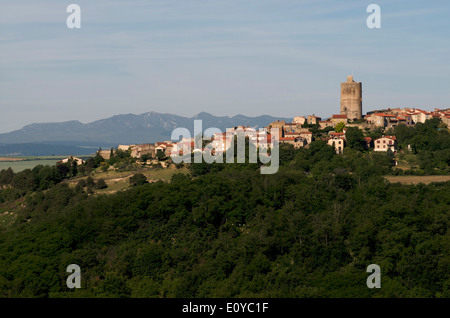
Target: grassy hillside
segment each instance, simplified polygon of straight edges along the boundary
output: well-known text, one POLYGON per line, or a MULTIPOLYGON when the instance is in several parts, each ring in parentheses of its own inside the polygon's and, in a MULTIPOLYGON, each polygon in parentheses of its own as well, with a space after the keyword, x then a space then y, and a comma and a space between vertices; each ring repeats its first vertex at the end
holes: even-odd
MULTIPOLYGON (((189 170, 186 168, 177 169, 173 168, 166 169, 162 168, 157 169, 153 168, 140 167, 130 171, 126 171, 122 172, 118 171, 108 171, 104 172, 100 171, 90 175, 95 181, 102 179, 106 182, 107 188, 103 189, 99 189, 95 191, 98 194, 110 194, 127 189, 131 187, 129 180, 131 177, 137 173, 143 174, 149 182, 156 182, 160 180, 166 182, 170 181, 173 175, 178 174, 188 174, 189 170)), ((74 189, 76 185, 80 180, 87 180, 87 176, 73 178, 64 182, 74 189)))

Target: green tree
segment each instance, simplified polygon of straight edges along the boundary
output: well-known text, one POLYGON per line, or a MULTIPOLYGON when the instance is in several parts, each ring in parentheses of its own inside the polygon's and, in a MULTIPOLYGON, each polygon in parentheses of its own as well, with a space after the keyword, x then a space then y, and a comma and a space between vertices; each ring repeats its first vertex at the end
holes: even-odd
POLYGON ((347 146, 352 149, 359 151, 363 151, 365 148, 365 144, 364 135, 362 131, 359 128, 355 127, 348 127, 345 136, 347 142, 347 146))
POLYGON ((78 165, 76 160, 69 160, 70 168, 70 175, 73 177, 77 175, 78 173, 78 169, 77 167, 78 165))
POLYGON ((95 188, 95 181, 90 175, 86 180, 86 184, 87 192, 91 194, 95 191, 92 190, 95 188))
POLYGON ((139 173, 134 175, 129 179, 129 183, 133 186, 135 186, 144 185, 142 184, 148 183, 146 176, 142 174, 139 173))
POLYGON ((0 185, 10 185, 14 177, 14 172, 10 166, 8 169, 5 169, 0 172, 0 185))
POLYGON ((97 152, 95 157, 94 158, 94 167, 98 167, 102 164, 101 163, 105 161, 105 159, 100 155, 101 149, 100 147, 99 150, 97 152))
POLYGON ((167 158, 166 154, 162 151, 157 151, 156 154, 156 156, 159 161, 163 161, 167 159, 167 158))
POLYGON ((344 122, 341 122, 337 123, 334 130, 337 132, 342 132, 345 127, 345 123, 344 122))
POLYGON ((100 178, 100 180, 99 178, 95 184, 95 188, 98 189, 104 189, 108 187, 104 179, 102 178, 100 178))
POLYGON ((85 172, 88 174, 96 168, 96 162, 94 158, 88 158, 85 163, 85 172))
POLYGON ((143 154, 142 156, 141 154, 140 161, 141 161, 145 163, 146 162, 149 160, 153 159, 152 158, 151 154, 143 154))

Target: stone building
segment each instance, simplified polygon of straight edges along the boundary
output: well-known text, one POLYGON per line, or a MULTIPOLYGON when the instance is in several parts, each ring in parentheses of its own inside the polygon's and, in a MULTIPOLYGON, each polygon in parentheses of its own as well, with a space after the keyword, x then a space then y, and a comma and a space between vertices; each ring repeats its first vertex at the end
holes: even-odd
POLYGON ((347 115, 337 114, 333 114, 331 118, 329 119, 332 123, 334 127, 335 126, 339 123, 342 122, 345 124, 349 123, 348 122, 348 118, 347 115))
POLYGON ((397 140, 395 136, 383 136, 374 140, 374 151, 382 151, 387 152, 388 148, 389 149, 394 153, 396 153, 397 149, 397 140))
POLYGON ((328 137, 327 144, 335 148, 336 154, 342 154, 345 146, 345 137, 337 136, 333 136, 329 138, 328 137))
POLYGON ((306 139, 302 137, 296 136, 298 137, 281 137, 280 139, 280 143, 285 143, 290 144, 294 146, 294 148, 299 148, 304 147, 308 144, 306 139))
POLYGON ((306 120, 306 118, 302 116, 296 116, 298 117, 294 117, 294 119, 293 123, 297 123, 301 125, 305 124, 306 120))
POLYGON ((278 136, 280 137, 284 137, 284 130, 283 128, 286 123, 283 119, 283 121, 277 120, 277 121, 270 123, 268 127, 267 128, 268 131, 271 131, 271 129, 278 129, 278 136))
POLYGON ((307 124, 309 124, 314 125, 319 123, 320 120, 321 122, 321 117, 318 117, 314 115, 308 115, 307 118, 307 124))
POLYGON ((362 118, 362 82, 355 82, 352 75, 347 77, 347 82, 341 84, 341 108, 340 115, 346 115, 348 119, 358 120, 362 118))

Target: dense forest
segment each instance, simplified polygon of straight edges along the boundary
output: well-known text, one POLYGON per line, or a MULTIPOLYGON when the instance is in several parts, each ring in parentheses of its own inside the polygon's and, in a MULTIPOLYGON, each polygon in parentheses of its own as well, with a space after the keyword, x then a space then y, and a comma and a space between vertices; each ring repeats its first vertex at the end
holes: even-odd
MULTIPOLYGON (((4 169, 0 174, 0 202, 19 202, 21 206, 14 223, 0 228, 0 297, 450 297, 450 236, 449 231, 450 182, 412 185, 388 183, 382 176, 396 174, 392 155, 361 149, 357 131, 354 140, 342 155, 337 155, 332 147, 319 140, 313 142, 308 149, 296 149, 288 145, 280 145, 281 167, 275 175, 261 175, 260 164, 192 164, 190 175, 175 174, 170 182, 135 182, 131 189, 108 195, 93 195, 80 187, 72 188, 60 181, 78 172, 79 167, 44 167, 17 174, 4 169), (82 289, 69 289, 66 285, 68 264, 77 264, 81 267, 82 289), (377 263, 381 269, 381 288, 368 289, 366 267, 377 263)), ((431 167, 424 165, 422 170, 448 172, 450 141, 450 133, 431 122, 411 128, 401 126, 394 132, 404 149, 409 143, 423 164, 435 157, 431 167)), ((101 163, 95 157, 89 164, 93 170, 101 163)))

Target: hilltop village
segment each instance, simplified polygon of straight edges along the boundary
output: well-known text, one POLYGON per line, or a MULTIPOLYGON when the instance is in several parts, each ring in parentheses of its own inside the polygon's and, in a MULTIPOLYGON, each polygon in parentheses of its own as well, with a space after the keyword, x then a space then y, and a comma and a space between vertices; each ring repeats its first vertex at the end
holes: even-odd
MULTIPOLYGON (((268 149, 273 148, 274 142, 290 144, 295 148, 309 147, 313 140, 323 140, 335 149, 337 154, 342 154, 347 144, 346 134, 349 128, 355 127, 362 131, 364 138, 364 148, 375 151, 396 153, 398 148, 397 139, 393 132, 397 125, 414 126, 418 123, 425 123, 427 119, 439 118, 442 124, 450 128, 450 109, 436 109, 430 111, 414 108, 391 108, 369 111, 366 115, 362 115, 362 83, 353 81, 353 76, 348 76, 347 81, 341 84, 341 105, 339 114, 334 114, 328 118, 323 118, 313 115, 300 116, 294 117, 293 122, 277 121, 272 122, 268 126, 258 130, 254 127, 237 126, 229 128, 227 132, 213 134, 209 139, 214 153, 222 153, 231 147, 234 136, 240 133, 245 133, 251 142, 261 149, 264 148, 268 149), (277 132, 277 137, 271 133, 274 128, 277 132)), ((99 151, 99 153, 105 160, 109 160, 116 150, 130 152, 132 158, 136 158, 149 163, 158 161, 158 158, 168 157, 173 154, 182 155, 198 152, 204 152, 205 148, 195 145, 195 138, 183 138, 179 142, 163 141, 152 144, 128 145, 120 145, 115 149, 99 151)))
POLYGON ((77 298, 101 297, 122 298, 249 298, 323 298, 368 297, 387 298, 450 297, 448 212, 450 201, 450 134, 448 128, 449 110, 392 109, 378 110, 362 115, 361 85, 350 77, 341 87, 341 111, 324 120, 313 115, 294 117, 291 123, 271 118, 264 123, 266 130, 255 127, 236 126, 225 132, 195 129, 209 135, 212 139, 205 141, 199 132, 190 137, 188 129, 178 129, 170 138, 180 134, 176 142, 164 141, 153 144, 125 145, 81 158, 70 157, 53 166, 43 164, 16 173, 10 168, 0 172, 0 292, 4 297, 77 298), (65 268, 78 263, 81 270, 82 287, 72 291, 65 286, 72 276, 65 268), (376 264, 381 267, 383 288, 368 288, 370 266, 376 264), (219 152, 224 152, 227 162, 209 161, 210 144, 219 152), (175 155, 184 150, 195 163, 177 162, 175 155), (256 149, 251 142, 268 151, 260 151, 259 162, 251 162, 256 149), (246 159, 239 155, 239 144, 244 146, 246 159))

